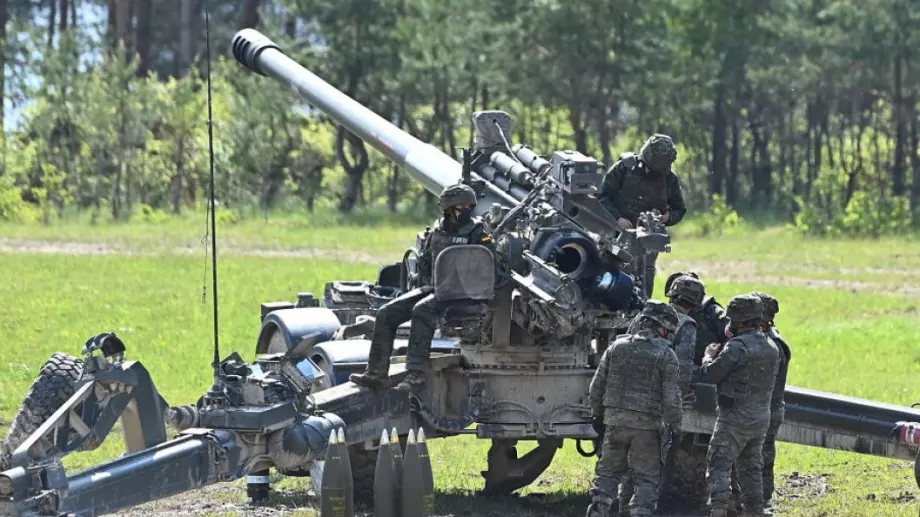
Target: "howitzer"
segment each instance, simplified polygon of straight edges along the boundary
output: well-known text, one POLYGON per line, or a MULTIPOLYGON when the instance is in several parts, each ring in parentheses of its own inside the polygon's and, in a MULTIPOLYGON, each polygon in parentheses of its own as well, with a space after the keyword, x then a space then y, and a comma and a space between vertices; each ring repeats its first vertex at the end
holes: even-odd
MULTIPOLYGON (((595 198, 598 162, 575 152, 559 151, 546 160, 522 145, 509 146, 510 116, 499 111, 475 114, 476 146, 461 163, 407 134, 292 61, 262 34, 247 28, 232 39, 233 54, 244 66, 285 84, 400 165, 431 193, 464 180, 481 196, 477 210, 495 234, 501 267, 497 280, 491 259, 477 246, 450 246, 435 263, 434 279, 462 279, 472 271, 484 275, 460 286, 472 299, 449 307, 433 342, 428 383, 423 393, 411 397, 394 390, 374 391, 348 382, 349 374, 366 369, 374 320, 378 307, 410 288, 418 273, 408 251, 401 261, 382 267, 376 281, 329 281, 321 301, 309 293, 299 293, 296 301, 262 303, 255 361, 249 365, 233 354, 221 362, 214 388, 192 405, 169 408, 138 361, 124 361, 116 344, 87 349, 110 357, 85 359, 83 378, 73 386, 73 395, 23 442, 14 447, 13 468, 0 473, 0 509, 14 515, 96 515, 272 468, 286 475, 309 475, 325 450, 331 431, 344 428, 349 457, 372 466, 382 431, 395 428, 400 439, 420 426, 429 439, 469 434, 492 442, 484 477, 486 493, 508 493, 530 484, 548 467, 564 440, 596 440, 586 390, 594 372, 592 340, 603 341, 627 324, 641 297, 636 280, 620 267, 637 268, 634 255, 650 251, 666 251, 668 242, 654 213, 644 215, 634 231, 619 232, 595 198), (98 446, 121 416, 129 455, 69 476, 60 465, 62 455, 98 446), (519 457, 516 446, 519 441, 535 441, 538 447, 519 457), (164 422, 183 430, 178 437, 166 441, 164 422)), ((778 434, 781 441, 902 459, 916 459, 919 411, 789 386, 786 391, 786 419, 778 434)), ((715 420, 715 387, 699 383, 693 407, 684 410, 677 479, 669 479, 665 496, 677 499, 684 510, 705 502, 705 451, 715 420)), ((399 328, 389 371, 390 386, 404 378, 407 324, 399 328)), ((355 498, 373 493, 372 469, 353 470, 355 498)))

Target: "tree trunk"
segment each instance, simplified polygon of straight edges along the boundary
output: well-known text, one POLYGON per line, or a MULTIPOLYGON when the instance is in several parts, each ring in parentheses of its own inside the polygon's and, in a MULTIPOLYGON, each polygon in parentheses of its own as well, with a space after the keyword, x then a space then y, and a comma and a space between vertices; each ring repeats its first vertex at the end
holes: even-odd
POLYGON ((726 118, 725 93, 723 83, 720 81, 716 87, 715 95, 713 128, 712 131, 712 161, 709 179, 709 189, 710 195, 723 194, 723 182, 725 177, 726 157, 726 118))
MULTIPOLYGON (((0 0, 0 99, 6 99, 5 80, 5 68, 7 60, 7 49, 8 45, 7 38, 7 27, 9 20, 9 9, 8 0, 0 0)), ((0 128, 5 128, 5 120, 4 103, 0 101, 0 128)), ((0 169, 0 175, 5 174, 5 163, 6 139, 3 137, 3 152, 2 169, 0 169)))
POLYGON ((729 159, 729 173, 726 184, 726 202, 731 206, 735 206, 738 201, 738 190, 741 146, 740 139, 740 129, 739 118, 740 114, 736 113, 732 118, 731 126, 732 130, 732 141, 729 159))
POLYGON ((147 75, 150 69, 153 9, 153 0, 137 0, 139 3, 138 10, 136 36, 136 51, 139 57, 139 65, 136 73, 138 77, 143 77, 147 75))
POLYGON ((193 23, 194 9, 193 0, 180 0, 179 46, 178 73, 178 77, 184 77, 188 74, 192 61, 194 57, 195 49, 193 34, 193 23))
POLYGON ((260 0, 243 0, 240 17, 238 23, 238 29, 251 28, 256 28, 260 21, 259 10, 260 0))
POLYGON ((906 192, 906 152, 908 132, 906 111, 903 95, 903 57, 900 50, 895 54, 893 109, 894 113, 896 130, 894 163, 891 172, 892 192, 894 196, 903 196, 906 192))

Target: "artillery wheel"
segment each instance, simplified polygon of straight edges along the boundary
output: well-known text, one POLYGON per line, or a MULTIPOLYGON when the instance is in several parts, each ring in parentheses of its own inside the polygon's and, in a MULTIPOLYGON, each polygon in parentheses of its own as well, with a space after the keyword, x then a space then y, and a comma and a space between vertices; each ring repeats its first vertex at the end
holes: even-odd
POLYGON ((680 515, 693 514, 705 511, 708 500, 708 488, 706 480, 707 455, 709 435, 684 434, 674 457, 674 465, 667 479, 662 480, 664 484, 659 503, 660 508, 669 514, 675 512, 680 515))
POLYGON ((485 495, 504 495, 509 494, 532 483, 549 467, 557 451, 562 445, 562 440, 557 439, 543 440, 538 440, 538 446, 523 456, 519 458, 516 446, 517 440, 499 439, 494 439, 488 454, 488 469, 480 473, 485 480, 485 486, 482 492, 485 495))
POLYGON ((75 393, 75 385, 83 370, 83 361, 73 356, 62 353, 55 353, 45 363, 30 388, 20 410, 13 419, 5 441, 0 448, 0 471, 10 468, 13 451, 18 447, 75 393))

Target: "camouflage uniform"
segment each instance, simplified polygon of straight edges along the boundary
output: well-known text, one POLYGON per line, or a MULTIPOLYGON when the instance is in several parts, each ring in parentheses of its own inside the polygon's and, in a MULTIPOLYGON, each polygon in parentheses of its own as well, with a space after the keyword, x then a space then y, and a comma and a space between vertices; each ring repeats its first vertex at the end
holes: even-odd
MULTIPOLYGON (((686 206, 678 176, 670 169, 677 156, 677 151, 670 136, 655 134, 646 141, 637 155, 630 152, 622 154, 605 175, 598 200, 610 213, 616 219, 624 218, 634 226, 641 212, 655 209, 662 214, 668 214, 667 226, 678 224, 686 214, 686 206)), ((652 297, 654 289, 654 280, 658 253, 651 253, 646 256, 646 296, 652 297)))
MULTIPOLYGON (((649 301, 642 313, 644 320, 637 334, 620 337, 605 351, 589 388, 589 399, 595 421, 602 421, 603 443, 591 492, 592 502, 587 511, 587 517, 608 516, 618 487, 628 474, 635 487, 635 492, 628 506, 630 516, 651 516, 656 507, 661 466, 661 431, 662 423, 675 429, 679 427, 682 415, 678 382, 678 360, 668 341, 660 336, 654 328, 659 325, 672 333, 677 325, 677 315, 673 308, 663 302, 649 301)), ((626 509, 621 506, 619 511, 625 515, 626 509)))
POLYGON ((679 320, 679 326, 674 341, 674 348, 680 363, 680 381, 682 397, 686 397, 690 394, 691 380, 694 356, 697 342, 698 324, 689 314, 690 310, 700 305, 705 293, 702 283, 695 277, 688 275, 682 275, 674 280, 668 287, 666 293, 678 314, 679 320))
MULTIPOLYGON (((699 301, 687 314, 697 322, 697 328, 696 343, 693 358, 693 365, 700 365, 707 346, 712 343, 719 343, 724 345, 727 340, 725 333, 728 323, 728 319, 725 313, 725 309, 712 297, 705 297, 705 288, 699 301)), ((665 284, 665 292, 669 291, 674 281, 681 276, 689 276, 699 280, 698 274, 690 271, 674 273, 670 275, 665 284)))
POLYGON ((715 357, 704 357, 700 372, 704 380, 718 385, 718 414, 707 457, 707 481, 711 490, 712 516, 726 516, 731 497, 731 480, 732 466, 737 461, 745 515, 762 515, 764 510, 762 479, 763 472, 762 449, 766 432, 770 421, 770 404, 779 363, 779 350, 759 329, 764 312, 760 298, 752 294, 734 297, 728 305, 727 314, 731 321, 733 336, 715 357), (742 325, 755 327, 742 332, 737 331, 742 325))
POLYGON ((404 322, 411 319, 410 335, 408 339, 407 362, 407 378, 396 387, 401 390, 416 389, 424 385, 432 339, 441 319, 449 305, 434 298, 433 265, 440 251, 451 245, 476 244, 485 246, 495 253, 491 238, 480 219, 473 217, 457 225, 448 213, 454 206, 465 204, 476 206, 476 193, 467 185, 456 185, 445 188, 440 197, 440 207, 445 213, 436 224, 437 229, 430 233, 423 245, 418 264, 420 287, 409 291, 388 302, 377 311, 367 369, 363 374, 352 374, 349 379, 357 384, 378 388, 385 387, 390 357, 397 329, 404 322))
POLYGON ((784 393, 789 363, 791 359, 791 349, 776 329, 773 321, 779 310, 778 301, 773 297, 765 293, 756 293, 760 297, 764 305, 766 334, 769 339, 777 346, 780 352, 780 362, 772 395, 770 423, 765 437, 763 451, 763 489, 765 505, 770 503, 774 490, 774 468, 776 452, 775 443, 778 430, 784 419, 785 404, 784 399, 784 393))

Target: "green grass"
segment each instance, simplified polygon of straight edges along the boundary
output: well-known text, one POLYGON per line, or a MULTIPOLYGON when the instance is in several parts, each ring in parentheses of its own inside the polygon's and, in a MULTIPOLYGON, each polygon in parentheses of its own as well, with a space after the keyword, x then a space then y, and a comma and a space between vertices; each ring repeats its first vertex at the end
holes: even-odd
MULTIPOLYGON (((77 354, 86 338, 112 329, 125 339, 130 358, 139 359, 149 370, 165 398, 173 405, 192 403, 210 386, 211 332, 210 278, 203 255, 159 254, 152 256, 20 254, 0 254, 0 343, 0 421, 10 421, 42 362, 55 350, 77 354), (202 284, 207 282, 208 302, 202 305, 202 284)), ((679 264, 710 264, 709 291, 725 304, 733 294, 757 289, 772 293, 782 302, 778 323, 794 349, 789 384, 906 405, 920 398, 914 383, 920 355, 915 299, 845 289, 809 289, 789 284, 768 273, 772 261, 779 261, 802 279, 816 272, 845 283, 861 277, 866 268, 898 269, 897 283, 910 284, 920 263, 920 245, 914 242, 878 241, 808 241, 780 229, 760 233, 711 239, 675 238, 674 253, 660 258, 659 290, 665 276, 679 264), (755 264, 744 284, 710 280, 724 275, 728 262, 755 264)), ((908 463, 780 443, 777 467, 782 515, 826 516, 916 515, 916 503, 897 503, 899 494, 919 495, 908 463), (798 489, 784 480, 795 472, 801 476, 826 476, 827 493, 814 494, 814 483, 798 489)), ((462 511, 473 503, 470 493, 481 487, 488 443, 465 437, 431 442, 440 507, 460 515, 582 515, 595 463, 579 456, 568 442, 548 471, 524 492, 531 502, 475 499, 476 513, 462 511)), ((321 295, 324 282, 337 279, 374 279, 379 266, 371 263, 353 264, 344 260, 250 257, 227 254, 220 256, 221 343, 224 356, 234 350, 251 360, 259 321, 259 302, 294 298, 295 292, 309 290, 321 295)), ((218 234, 244 248, 267 247, 357 250, 373 247, 376 253, 397 259, 418 228, 408 227, 357 228, 321 227, 287 221, 219 226, 218 234)), ((182 221, 154 224, 107 225, 91 230, 78 225, 47 228, 0 226, 0 236, 65 241, 127 242, 134 249, 166 250, 155 236, 196 244, 202 232, 182 221)), ((117 432, 97 451, 73 455, 66 463, 72 468, 82 468, 116 456, 123 446, 117 432)), ((215 515, 223 513, 222 504, 237 504, 245 497, 240 491, 208 491, 215 515)), ((276 487, 292 491, 301 506, 308 480, 284 479, 276 487)), ((882 277, 864 281, 883 282, 885 273, 871 273, 882 277)))

